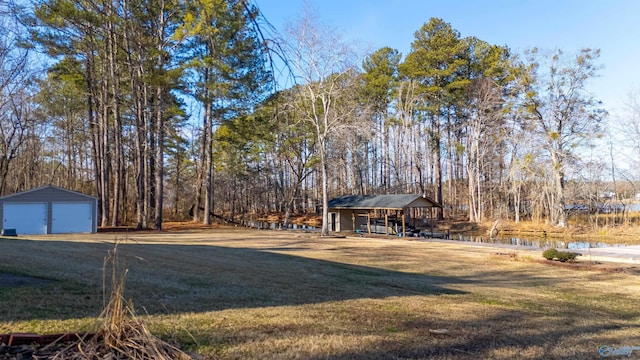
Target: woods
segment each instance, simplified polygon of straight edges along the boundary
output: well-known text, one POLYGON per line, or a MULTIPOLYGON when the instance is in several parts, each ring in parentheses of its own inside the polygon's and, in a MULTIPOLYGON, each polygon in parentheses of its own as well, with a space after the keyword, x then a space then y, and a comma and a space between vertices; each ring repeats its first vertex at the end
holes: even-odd
MULTIPOLYGON (((333 29, 326 28, 307 14, 279 36, 253 3, 242 0, 157 1, 135 0, 40 0, 22 8, 10 3, 2 3, 2 22, 7 31, 0 40, 0 196, 48 183, 98 196, 101 226, 132 225, 140 229, 161 228, 163 220, 189 220, 210 224, 213 216, 249 218, 271 212, 293 213, 322 212, 326 220, 328 198, 348 194, 425 193, 445 206, 439 218, 463 215, 473 222, 490 219, 535 220, 566 226, 569 206, 598 202, 598 195, 574 189, 598 184, 600 191, 623 191, 605 188, 605 174, 590 179, 584 172, 594 160, 586 155, 594 140, 604 136, 606 112, 587 90, 589 81, 597 76, 599 50, 583 49, 574 53, 533 49, 521 54, 474 37, 464 37, 444 19, 430 18, 414 35, 408 55, 386 47, 361 55, 333 29)), ((627 187, 626 200, 634 196, 633 186, 627 187)), ((322 234, 329 234, 325 220, 322 234)))

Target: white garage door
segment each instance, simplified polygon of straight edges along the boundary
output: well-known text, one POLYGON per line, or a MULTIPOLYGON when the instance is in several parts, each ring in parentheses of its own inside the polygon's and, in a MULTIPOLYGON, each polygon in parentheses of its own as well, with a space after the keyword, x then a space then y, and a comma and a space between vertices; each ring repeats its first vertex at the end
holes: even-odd
POLYGON ((52 203, 52 233, 90 233, 93 229, 92 223, 91 203, 52 203))
POLYGON ((3 229, 16 229, 17 235, 28 234, 47 234, 47 222, 46 203, 4 203, 3 212, 3 229))

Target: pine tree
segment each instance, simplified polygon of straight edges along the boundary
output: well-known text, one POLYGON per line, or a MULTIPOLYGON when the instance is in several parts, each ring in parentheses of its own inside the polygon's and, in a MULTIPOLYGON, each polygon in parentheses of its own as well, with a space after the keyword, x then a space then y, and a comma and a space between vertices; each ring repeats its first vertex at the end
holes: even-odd
POLYGON ((379 176, 379 184, 376 184, 382 189, 388 191, 391 186, 390 166, 391 162, 389 156, 390 149, 389 142, 389 108, 393 100, 394 92, 397 92, 398 80, 398 67, 400 62, 401 56, 397 50, 386 47, 378 50, 373 53, 364 60, 363 65, 364 72, 362 75, 364 82, 363 95, 364 101, 372 104, 372 110, 371 114, 377 130, 378 139, 378 143, 372 146, 374 162, 372 171, 379 176))
MULTIPOLYGON (((454 30, 451 25, 440 19, 433 18, 414 34, 415 39, 412 43, 410 52, 400 67, 401 74, 410 79, 415 79, 420 85, 418 90, 422 97, 421 106, 417 114, 422 121, 427 121, 428 125, 427 129, 429 148, 432 154, 435 174, 436 201, 443 203, 442 137, 446 134, 445 127, 450 126, 453 115, 451 111, 457 95, 461 89, 467 86, 469 80, 459 76, 460 68, 465 64, 463 56, 465 47, 458 31, 454 30)), ((439 212, 439 217, 443 216, 442 212, 439 212)))
POLYGON ((269 74, 266 70, 264 50, 253 22, 258 13, 256 8, 248 7, 240 0, 205 0, 192 2, 187 9, 184 23, 177 34, 184 40, 186 57, 183 63, 185 74, 184 82, 190 84, 188 91, 203 107, 200 163, 198 167, 198 176, 195 186, 194 220, 199 217, 198 212, 202 203, 204 209, 203 224, 209 224, 213 206, 213 163, 212 150, 213 128, 225 122, 243 116, 257 105, 264 97, 264 93, 269 74))

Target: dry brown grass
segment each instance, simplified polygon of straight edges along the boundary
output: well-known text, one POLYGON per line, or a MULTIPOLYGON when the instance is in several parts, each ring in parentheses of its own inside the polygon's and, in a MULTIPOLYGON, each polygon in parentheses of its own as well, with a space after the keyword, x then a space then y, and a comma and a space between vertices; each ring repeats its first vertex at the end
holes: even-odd
MULTIPOLYGON (((406 241, 401 239, 323 238, 309 233, 220 229, 176 233, 132 234, 120 239, 120 257, 129 271, 125 297, 144 309, 148 315, 142 317, 150 332, 212 359, 543 359, 596 359, 599 346, 640 346, 640 311, 637 304, 640 287, 637 274, 554 267, 528 260, 540 257, 539 252, 504 252, 497 248, 445 242, 406 241)), ((114 236, 107 233, 82 236, 48 236, 37 239, 0 240, 0 267, 2 271, 56 280, 38 287, 0 288, 0 331, 67 332, 90 331, 101 308, 100 298, 102 257, 113 245, 114 236)))
POLYGON ((105 299, 109 298, 98 320, 101 329, 96 333, 89 333, 75 336, 73 341, 64 341, 64 336, 49 344, 34 344, 32 358, 37 359, 66 360, 89 360, 98 359, 121 360, 192 360, 191 356, 151 334, 146 325, 135 314, 132 303, 125 300, 124 295, 126 281, 127 269, 120 269, 118 259, 118 244, 116 243, 105 259, 103 269, 103 285, 105 299))

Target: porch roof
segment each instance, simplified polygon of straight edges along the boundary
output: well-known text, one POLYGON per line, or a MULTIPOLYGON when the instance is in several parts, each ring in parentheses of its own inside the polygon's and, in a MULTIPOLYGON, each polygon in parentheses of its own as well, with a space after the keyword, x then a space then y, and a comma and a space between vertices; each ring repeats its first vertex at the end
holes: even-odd
POLYGON ((353 195, 338 197, 329 201, 329 209, 377 209, 400 210, 408 208, 443 207, 435 201, 423 195, 407 194, 396 194, 392 195, 353 195))

